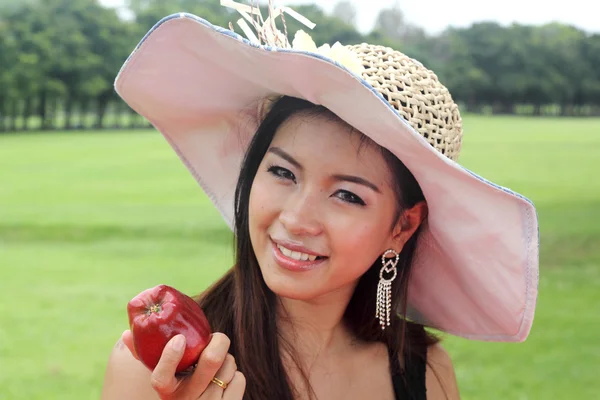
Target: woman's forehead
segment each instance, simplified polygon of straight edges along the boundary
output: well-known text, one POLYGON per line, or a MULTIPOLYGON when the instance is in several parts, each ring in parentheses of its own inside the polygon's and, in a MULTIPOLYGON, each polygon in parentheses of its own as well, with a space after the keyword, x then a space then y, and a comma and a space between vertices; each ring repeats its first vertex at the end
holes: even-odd
POLYGON ((298 114, 293 116, 281 125, 274 137, 273 141, 273 145, 282 145, 295 146, 301 149, 304 147, 317 149, 336 150, 329 156, 341 156, 350 155, 353 157, 360 155, 363 157, 372 158, 374 154, 379 152, 374 143, 361 133, 349 125, 341 121, 325 115, 310 115, 298 114), (368 153, 363 156, 362 153, 368 153))
POLYGON ((344 123, 328 116, 312 115, 295 115, 283 124, 276 133, 272 142, 271 146, 280 148, 294 157, 301 163, 325 166, 338 169, 353 170, 371 175, 379 175, 382 180, 389 177, 390 171, 379 147, 369 140, 361 133, 344 123))

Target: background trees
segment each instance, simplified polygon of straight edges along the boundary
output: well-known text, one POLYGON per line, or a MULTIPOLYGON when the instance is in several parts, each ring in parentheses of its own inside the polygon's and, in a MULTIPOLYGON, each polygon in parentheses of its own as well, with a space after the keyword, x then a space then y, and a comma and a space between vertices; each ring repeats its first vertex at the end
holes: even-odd
MULTIPOLYGON (((187 11, 200 16, 218 25, 227 26, 239 17, 217 1, 201 0, 128 0, 127 5, 133 15, 132 19, 120 18, 115 10, 102 7, 97 0, 27 0, 19 2, 0 0, 0 131, 43 129, 100 128, 138 126, 144 122, 116 97, 113 88, 113 82, 121 65, 145 33, 161 18, 174 12, 187 11)), ((339 42, 350 44, 365 41, 394 47, 432 68, 466 110, 472 112, 572 115, 600 115, 600 35, 587 33, 574 27, 555 23, 538 26, 513 25, 503 26, 490 22, 478 23, 466 28, 449 29, 435 36, 428 36, 423 29, 406 21, 400 8, 394 7, 381 12, 372 31, 365 36, 355 29, 356 11, 350 1, 342 0, 329 15, 315 4, 293 7, 318 25, 312 34, 317 44, 339 42)), ((304 28, 290 18, 286 21, 290 32, 304 28)))

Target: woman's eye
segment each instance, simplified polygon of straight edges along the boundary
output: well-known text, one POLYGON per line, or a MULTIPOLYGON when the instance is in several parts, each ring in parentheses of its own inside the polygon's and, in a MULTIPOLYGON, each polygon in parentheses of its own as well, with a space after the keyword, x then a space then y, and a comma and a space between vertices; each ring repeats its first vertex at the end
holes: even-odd
POLYGON ((278 178, 286 180, 290 180, 294 182, 295 183, 296 182, 296 178, 292 172, 287 169, 280 167, 276 166, 272 166, 268 168, 268 172, 269 172, 278 178))
POLYGON ((364 206, 365 202, 358 196, 351 192, 344 190, 340 190, 337 195, 340 199, 349 203, 356 204, 364 206))

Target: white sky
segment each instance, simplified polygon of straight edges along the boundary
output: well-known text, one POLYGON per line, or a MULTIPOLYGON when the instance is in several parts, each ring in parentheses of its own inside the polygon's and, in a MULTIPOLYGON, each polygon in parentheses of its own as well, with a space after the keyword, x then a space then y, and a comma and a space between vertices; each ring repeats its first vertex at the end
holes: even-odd
MULTIPOLYGON (((397 2, 408 20, 413 24, 423 27, 428 33, 435 34, 450 26, 464 27, 479 21, 495 21, 503 25, 517 22, 525 24, 538 25, 554 21, 573 25, 586 31, 600 33, 600 2, 596 0, 570 0, 566 3, 555 0, 502 0, 491 2, 476 0, 352 0, 356 7, 358 14, 358 29, 364 33, 370 31, 380 8, 389 7, 397 2)), ((304 3, 317 3, 328 13, 338 1, 334 0, 275 0, 275 4, 284 5, 304 3)), ((122 7, 124 0, 100 0, 100 3, 109 6, 122 7)), ((248 3, 243 0, 237 2, 248 3)))

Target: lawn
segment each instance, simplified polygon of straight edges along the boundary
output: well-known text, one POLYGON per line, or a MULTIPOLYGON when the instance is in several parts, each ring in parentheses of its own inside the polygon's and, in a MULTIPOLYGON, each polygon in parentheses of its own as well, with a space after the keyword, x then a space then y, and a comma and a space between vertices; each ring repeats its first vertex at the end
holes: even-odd
MULTIPOLYGON (((199 292, 226 270, 232 263, 232 239, 219 215, 159 134, 151 130, 143 131, 0 135, 0 399, 95 399, 99 398, 106 360, 116 339, 127 326, 125 303, 138 292, 157 283, 169 283, 190 294, 199 292)), ((453 357, 463 399, 576 399, 597 398, 600 394, 599 368, 600 344, 595 336, 600 332, 600 191, 600 119, 541 119, 467 116, 465 122, 465 141, 461 163, 481 175, 524 194, 538 205, 542 243, 538 308, 531 335, 524 344, 480 343, 444 336, 444 344, 453 357)))

